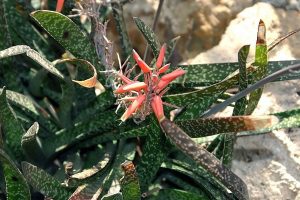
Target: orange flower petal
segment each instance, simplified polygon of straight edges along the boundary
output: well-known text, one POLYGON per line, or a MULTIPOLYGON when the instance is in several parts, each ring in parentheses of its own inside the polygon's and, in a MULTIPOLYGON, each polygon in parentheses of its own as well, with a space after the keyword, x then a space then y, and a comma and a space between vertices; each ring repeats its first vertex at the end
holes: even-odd
POLYGON ((151 106, 153 110, 155 115, 159 122, 160 122, 165 118, 164 114, 163 105, 161 98, 162 97, 156 96, 155 95, 151 102, 151 106))
POLYGON ((162 77, 161 79, 163 80, 167 80, 171 82, 172 81, 178 77, 181 76, 187 72, 183 70, 184 69, 179 68, 174 71, 170 73, 163 76, 162 77))
POLYGON ((58 0, 57 3, 56 8, 56 12, 61 12, 63 8, 64 2, 64 0, 58 0))
POLYGON ((159 69, 158 73, 160 74, 165 72, 169 69, 170 63, 169 63, 165 65, 159 69))
POLYGON ((158 58, 157 57, 156 67, 159 68, 161 67, 163 62, 166 50, 166 44, 163 44, 163 45, 160 50, 158 58))
POLYGON ((148 88, 147 84, 143 82, 141 82, 135 81, 137 82, 133 82, 122 86, 115 90, 114 93, 121 94, 119 93, 124 93, 132 90, 134 91, 138 91, 143 90, 141 89, 147 90, 148 88))
POLYGON ((157 92, 159 92, 165 88, 168 84, 178 77, 183 75, 184 73, 185 75, 185 71, 180 68, 170 73, 163 76, 162 77, 157 86, 157 92))
POLYGON ((133 56, 136 62, 141 69, 144 73, 147 73, 151 72, 151 68, 143 61, 135 50, 133 50, 133 56))
POLYGON ((142 104, 146 97, 145 95, 140 95, 137 99, 133 101, 133 102, 128 108, 122 116, 121 118, 121 122, 122 120, 123 122, 127 120, 142 104))

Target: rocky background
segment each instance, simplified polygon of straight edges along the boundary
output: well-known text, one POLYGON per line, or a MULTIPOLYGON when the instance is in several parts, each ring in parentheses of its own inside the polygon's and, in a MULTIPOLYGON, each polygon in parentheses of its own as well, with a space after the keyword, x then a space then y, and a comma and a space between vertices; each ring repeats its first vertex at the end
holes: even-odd
MULTIPOLYGON (((174 58, 177 62, 188 63, 207 63, 237 61, 237 53, 240 47, 246 44, 255 44, 258 21, 263 20, 267 27, 267 41, 270 43, 284 33, 300 28, 300 2, 295 0, 267 0, 263 1, 247 0, 238 1, 230 0, 165 0, 161 15, 158 22, 157 33, 162 41, 167 41, 177 36, 181 36, 174 58)), ((291 129, 278 131, 264 135, 239 138, 236 143, 235 159, 233 163, 233 169, 248 185, 251 199, 300 199, 300 129, 291 129)), ((299 81, 288 81, 284 82, 273 83, 266 85, 263 96, 254 114, 261 115, 299 107, 300 103, 299 93, 300 89, 299 81)), ((144 20, 148 25, 152 25, 155 12, 158 6, 158 0, 136 0, 126 5, 124 9, 127 26, 131 40, 135 42, 133 47, 142 53, 145 48, 145 42, 133 22, 132 17, 137 16, 144 20)), ((300 59, 300 32, 278 46, 269 55, 270 60, 300 59)), ((227 115, 225 110, 221 115, 227 115)), ((254 52, 252 47, 252 57, 254 52)))

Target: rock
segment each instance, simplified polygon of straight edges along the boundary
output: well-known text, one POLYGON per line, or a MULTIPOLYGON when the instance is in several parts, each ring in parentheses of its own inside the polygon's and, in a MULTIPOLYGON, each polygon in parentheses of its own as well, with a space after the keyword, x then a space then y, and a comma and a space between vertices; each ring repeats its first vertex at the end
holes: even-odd
MULTIPOLYGON (((157 31, 161 42, 167 41, 177 36, 181 36, 177 49, 179 54, 184 59, 193 57, 199 53, 212 47, 218 43, 228 24, 234 18, 238 12, 251 5, 252 1, 250 0, 237 1, 229 0, 216 0, 212 1, 198 0, 188 0, 184 1, 178 0, 174 0, 170 1, 164 1, 163 8, 158 23, 157 31)), ((134 42, 134 47, 138 49, 142 52, 145 48, 145 43, 140 42, 141 35, 133 22, 132 17, 136 16, 140 17, 143 21, 150 26, 152 25, 155 13, 158 6, 158 0, 139 0, 125 5, 124 10, 125 18, 131 41, 134 42)))
MULTIPOLYGON (((250 199, 299 199, 300 195, 300 129, 292 129, 290 130, 282 130, 263 135, 238 138, 235 147, 235 159, 232 167, 234 171, 247 183, 250 195, 250 199)), ((196 58, 189 60, 189 63, 207 63, 237 61, 237 53, 240 47, 246 44, 255 44, 256 38, 257 27, 259 19, 263 19, 267 28, 267 42, 270 43, 282 34, 299 28, 299 22, 300 16, 298 12, 291 10, 278 9, 266 3, 258 3, 253 6, 245 9, 237 15, 236 19, 231 21, 222 38, 218 45, 203 53, 200 53, 196 58)), ((295 108, 300 106, 299 96, 296 92, 300 91, 299 80, 266 84, 263 95, 253 115, 263 115, 295 108)), ((300 32, 276 47, 269 55, 271 60, 298 59, 300 58, 299 44, 300 32)), ((224 115, 232 114, 227 111, 224 115)), ((254 52, 252 47, 252 57, 254 52)), ((254 59, 247 59, 250 61, 254 59)))
MULTIPOLYGON (((297 20, 290 20, 299 18, 300 14, 296 11, 290 10, 289 12, 282 9, 277 9, 266 3, 258 3, 253 6, 245 9, 237 15, 236 19, 231 21, 222 38, 219 44, 211 49, 203 53, 201 53, 193 59, 188 60, 189 63, 203 63, 222 62, 237 61, 237 52, 243 45, 250 44, 252 45, 252 50, 250 55, 254 56, 254 50, 253 48, 255 44, 257 31, 257 26, 260 18, 265 22, 267 29, 267 43, 269 44, 281 35, 299 28, 299 24, 297 20)), ((276 47, 269 55, 270 60, 274 60, 293 59, 300 56, 300 51, 298 47, 300 43, 299 36, 300 32, 296 35, 291 37, 276 47)))

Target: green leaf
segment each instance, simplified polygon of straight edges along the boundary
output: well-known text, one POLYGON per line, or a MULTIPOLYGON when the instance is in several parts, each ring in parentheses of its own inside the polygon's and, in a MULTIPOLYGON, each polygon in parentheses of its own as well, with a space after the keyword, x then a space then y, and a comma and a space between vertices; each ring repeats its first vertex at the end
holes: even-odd
POLYGON ((36 11, 30 14, 34 20, 41 26, 58 42, 67 50, 71 52, 75 57, 86 60, 90 62, 95 66, 97 70, 101 71, 105 70, 103 66, 99 66, 98 62, 99 62, 95 49, 89 39, 71 19, 59 13, 53 11, 49 11, 43 10, 45 11, 36 11))
POLYGON ((202 191, 200 193, 205 192, 206 196, 217 199, 228 199, 229 196, 225 189, 223 185, 222 185, 210 174, 202 168, 190 163, 195 163, 191 159, 186 157, 182 152, 178 152, 177 156, 182 156, 178 159, 185 161, 171 160, 167 160, 167 162, 163 163, 161 167, 164 168, 169 169, 176 172, 184 175, 194 180, 195 182, 198 190, 202 191))
POLYGON ((25 179, 22 174, 9 157, 1 148, 0 150, 0 163, 2 166, 5 179, 6 187, 7 200, 22 199, 26 200, 30 200, 31 199, 30 194, 30 190, 25 179))
POLYGON ((209 199, 207 198, 203 198, 203 196, 200 196, 196 194, 182 190, 176 189, 161 189, 157 194, 153 195, 154 196, 148 199, 153 200, 175 200, 173 199, 180 200, 200 200, 209 199))
MULTIPOLYGON (((239 91, 241 91, 247 88, 248 84, 247 72, 246 65, 247 58, 249 53, 250 45, 245 45, 240 49, 238 54, 239 66, 239 91)), ((247 103, 247 101, 246 97, 244 97, 240 99, 235 103, 234 111, 233 109, 233 115, 242 115, 244 114, 247 103)))
POLYGON ((45 157, 41 148, 40 147, 37 137, 37 134, 39 130, 39 125, 36 121, 22 137, 21 144, 23 150, 28 158, 35 163, 39 163, 40 165, 45 162, 45 157))
POLYGON ((168 144, 164 135, 154 120, 153 119, 150 127, 147 132, 147 136, 145 142, 143 146, 143 154, 140 160, 138 161, 137 166, 137 172, 139 177, 141 189, 142 193, 143 192, 147 191, 149 185, 155 176, 159 168, 165 159, 168 153, 168 148, 171 144, 168 144))
MULTIPOLYGON (((122 175, 120 166, 121 166, 122 163, 126 161, 132 161, 134 158, 136 150, 136 146, 135 142, 127 142, 126 144, 126 140, 120 140, 118 146, 118 150, 116 154, 116 157, 112 166, 109 174, 106 178, 103 183, 103 192, 108 192, 108 191, 112 186, 113 181, 119 181, 122 175)), ((125 194, 125 195, 127 198, 129 194, 125 194)))
MULTIPOLYGON (((173 84, 182 84, 186 87, 207 86, 219 82, 223 80, 228 76, 239 68, 239 62, 233 62, 229 63, 219 63, 205 64, 183 65, 177 65, 187 71, 184 78, 180 78, 173 81, 173 84)), ((288 60, 284 61, 268 61, 268 70, 267 74, 269 75, 277 71, 290 65, 296 64, 300 62, 300 60, 288 60)), ((281 77, 276 80, 277 81, 290 80, 299 79, 300 73, 291 73, 281 77)), ((238 80, 237 78, 235 84, 238 84, 238 80)))
MULTIPOLYGON (((233 133, 229 133, 224 135, 222 140, 220 142, 216 151, 217 152, 221 152, 221 157, 217 156, 220 159, 222 156, 222 162, 224 165, 231 166, 234 144, 236 137, 237 136, 233 133)), ((239 69, 239 91, 241 91, 247 88, 248 84, 247 68, 246 66, 247 58, 249 53, 250 45, 245 45, 240 49, 238 53, 239 69)), ((240 115, 244 115, 246 111, 247 101, 247 99, 248 98, 244 97, 236 101, 233 112, 233 116, 240 115)), ((236 131, 231 131, 234 132, 236 131)))
MULTIPOLYGON (((251 84, 252 84, 266 77, 267 73, 267 68, 268 58, 267 53, 268 55, 268 46, 267 48, 265 37, 266 39, 266 28, 263 21, 261 20, 260 20, 258 28, 255 57, 255 61, 252 65, 256 68, 255 72, 252 75, 250 79, 251 84)), ((262 88, 252 91, 249 96, 249 101, 246 110, 245 114, 249 115, 253 112, 257 105, 261 96, 263 91, 263 86, 262 88)))
POLYGON ((180 119, 194 119, 199 117, 205 111, 217 100, 219 96, 224 90, 223 88, 220 88, 220 91, 216 91, 218 92, 212 90, 210 94, 210 88, 207 89, 192 91, 193 92, 182 93, 180 94, 168 95, 163 98, 165 102, 175 105, 179 107, 185 107, 185 111, 177 118, 180 119))
POLYGON ((123 170, 124 174, 124 177, 120 180, 121 190, 123 195, 123 199, 126 200, 140 200, 141 198, 141 194, 138 176, 136 172, 135 167, 132 162, 133 161, 125 161, 121 166, 123 170))
POLYGON ((145 24, 142 20, 136 17, 134 17, 134 21, 137 26, 145 38, 151 48, 155 58, 157 58, 159 54, 159 51, 161 46, 159 40, 155 34, 150 27, 145 24))
POLYGON ((32 49, 28 46, 24 45, 16 45, 18 46, 13 46, 1 51, 0 52, 0 59, 3 58, 17 55, 25 53, 26 55, 27 56, 39 64, 48 71, 54 75, 61 79, 64 79, 64 75, 59 72, 53 65, 53 64, 40 54, 36 51, 32 49))
MULTIPOLYGON (((99 179, 100 176, 104 174, 107 169, 107 168, 112 161, 116 150, 116 144, 111 143, 113 142, 108 142, 106 145, 104 158, 100 160, 97 164, 90 168, 82 170, 82 171, 71 175, 68 177, 67 184, 69 187, 73 187, 82 185, 91 182, 96 180, 94 179, 99 179)), ((99 156, 97 155, 93 154, 95 155, 93 156, 99 156)))
POLYGON ((189 136, 194 138, 203 137, 219 134, 226 133, 233 133, 247 131, 253 131, 268 128, 272 126, 278 122, 277 117, 270 115, 264 116, 242 116, 222 117, 204 118, 200 118, 192 120, 177 120, 175 123, 186 132, 189 136))
MULTIPOLYGON (((12 105, 14 105, 25 111, 27 113, 33 114, 34 115, 38 115, 38 112, 34 105, 34 104, 30 98, 20 93, 15 92, 10 90, 6 90, 6 97, 12 105)), ((4 92, 3 91, 0 87, 0 93, 4 92)))
MULTIPOLYGON (((202 188, 197 187, 197 185, 189 180, 186 179, 186 177, 179 177, 176 175, 179 173, 164 173, 162 177, 163 182, 169 182, 173 185, 176 185, 176 188, 180 188, 188 192, 190 192, 196 194, 200 196, 204 199, 209 199, 207 194, 204 192, 202 188)), ((195 176, 190 177, 194 180, 196 179, 195 176)), ((199 184, 202 182, 206 182, 202 179, 199 184)), ((178 175, 180 176, 182 174, 178 175)), ((215 192, 214 194, 216 194, 215 192)))
POLYGON ((160 122, 160 124, 162 129, 173 144, 180 150, 185 154, 191 158, 198 165, 202 167, 214 176, 232 192, 237 198, 242 199, 248 199, 248 193, 246 184, 236 175, 229 169, 222 165, 222 163, 209 152, 190 138, 186 133, 175 124, 166 118, 160 122))
POLYGON ((6 97, 6 90, 5 87, 0 95, 0 123, 2 124, 3 130, 5 134, 6 141, 5 141, 8 147, 13 153, 17 158, 22 159, 23 155, 21 147, 21 138, 25 131, 20 123, 17 119, 14 112, 8 103, 6 97))
MULTIPOLYGON (((9 16, 7 10, 9 8, 5 5, 11 1, 8 1, 0 0, 0 14, 1 12, 0 21, 0 32, 1 30, 0 38, 0 50, 6 49, 7 48, 13 45, 9 27, 10 27, 7 18, 11 16, 9 16)), ((20 91, 20 88, 18 87, 19 81, 16 68, 12 67, 13 65, 13 61, 15 61, 11 58, 7 58, 9 59, 0 60, 1 67, 0 70, 0 75, 3 75, 3 80, 6 86, 10 88, 15 90, 20 91)))
POLYGON ((26 179, 34 189, 40 192, 46 196, 55 199, 59 200, 63 200, 68 199, 72 192, 66 188, 65 188, 54 178, 43 170, 27 162, 22 162, 22 170, 24 175, 26 179))
POLYGON ((300 127, 300 109, 292 109, 294 110, 290 110, 282 112, 271 114, 269 115, 277 117, 278 121, 276 124, 270 127, 261 129, 256 131, 243 132, 243 133, 238 134, 238 136, 252 135, 259 134, 267 133, 274 130, 289 128, 293 128, 300 127))
POLYGON ((64 128, 71 128, 72 124, 71 113, 73 105, 74 95, 75 97, 75 92, 74 83, 69 79, 64 82, 66 83, 61 85, 62 91, 62 97, 60 100, 59 105, 59 109, 60 107, 58 114, 60 120, 59 120, 61 124, 64 128))

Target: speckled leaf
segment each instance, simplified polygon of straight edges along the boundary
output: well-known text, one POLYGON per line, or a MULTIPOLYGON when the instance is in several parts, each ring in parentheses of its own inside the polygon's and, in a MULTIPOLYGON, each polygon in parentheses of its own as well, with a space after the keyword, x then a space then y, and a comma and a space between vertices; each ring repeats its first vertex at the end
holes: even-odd
POLYGON ((155 34, 150 27, 145 24, 142 20, 136 17, 135 16, 134 20, 137 26, 147 41, 152 50, 153 53, 155 58, 158 57, 160 48, 161 46, 159 40, 155 34))
POLYGON ((2 0, 0 1, 4 2, 6 13, 7 20, 8 24, 8 28, 10 32, 10 35, 14 45, 27 45, 34 49, 34 47, 37 49, 41 52, 41 51, 48 54, 46 55, 53 57, 53 54, 49 51, 48 46, 48 44, 44 38, 38 32, 30 22, 28 16, 28 11, 20 1, 12 0, 2 0))
MULTIPOLYGON (((256 67, 256 70, 252 75, 250 80, 251 84, 252 84, 260 80, 265 77, 266 77, 267 73, 267 69, 268 57, 267 55, 268 51, 266 43, 266 28, 264 22, 260 20, 258 28, 257 40, 256 44, 255 61, 252 65, 256 67)), ((257 105, 262 94, 264 88, 260 88, 250 93, 249 100, 246 110, 245 114, 249 115, 253 112, 257 105)))
MULTIPOLYGON (((229 133, 224 135, 222 140, 220 141, 219 148, 215 151, 217 152, 221 152, 222 162, 224 165, 231 166, 231 164, 233 153, 234 144, 236 136, 237 135, 233 134, 238 131, 232 131, 233 133, 229 133), (220 144, 223 142, 223 145, 220 144)), ((250 45, 245 45, 240 49, 238 53, 239 71, 239 91, 241 91, 247 88, 248 84, 248 78, 246 64, 247 66, 247 58, 249 53, 250 45)), ((246 110, 247 103, 247 99, 248 98, 244 97, 236 101, 233 112, 233 116, 240 115, 244 115, 246 110)), ((216 156, 219 158, 221 157, 216 156)))
MULTIPOLYGON (((19 90, 18 86, 19 80, 17 77, 17 72, 15 68, 11 67, 12 65, 13 67, 13 60, 12 58, 8 58, 6 59, 1 59, 0 62, 1 67, 0 68, 0 74, 3 78, 2 77, 1 83, 2 81, 6 84, 5 85, 14 90, 19 90)), ((0 32, 1 30, 0 39, 0 50, 2 50, 12 46, 12 41, 7 19, 8 15, 7 9, 5 4, 10 1, 8 1, 0 0, 0 14, 1 12, 0 21, 0 32)))
POLYGON ((149 200, 175 200, 173 199, 180 200, 200 200, 209 199, 207 198, 203 198, 203 196, 200 196, 196 194, 182 190, 176 189, 160 189, 158 193, 153 195, 149 200))
MULTIPOLYGON (((6 90, 6 97, 10 104, 15 105, 26 112, 37 115, 38 113, 37 109, 35 108, 34 104, 31 99, 24 95, 23 94, 8 90, 6 90)), ((2 89, 0 87, 0 93, 2 93, 2 89)))
MULTIPOLYGON (((239 91, 241 91, 247 88, 248 84, 247 71, 246 66, 247 58, 249 53, 250 45, 245 45, 240 49, 238 54, 239 68, 239 91)), ((244 114, 247 103, 247 101, 246 97, 244 97, 236 101, 233 113, 234 116, 238 115, 242 115, 244 114)))
POLYGON ((23 150, 28 158, 35 163, 39 163, 40 164, 44 162, 45 161, 45 157, 41 148, 40 147, 37 137, 37 134, 39 130, 39 125, 36 121, 22 137, 21 144, 23 150))
MULTIPOLYGON (((205 197, 211 198, 222 199, 228 199, 227 193, 225 188, 210 174, 202 168, 198 166, 192 166, 192 168, 185 168, 188 164, 176 160, 174 161, 170 161, 163 163, 161 167, 164 168, 176 171, 176 172, 184 175, 191 178, 196 183, 197 189, 206 194, 205 197)), ((185 160, 186 160, 185 156, 183 153, 184 159, 185 160)), ((181 151, 178 155, 182 155, 181 151)))
POLYGON ((295 110, 290 110, 282 112, 272 114, 269 116, 274 116, 278 118, 278 123, 277 123, 272 126, 268 128, 261 129, 256 131, 243 132, 243 133, 238 134, 238 136, 249 135, 253 135, 258 134, 267 133, 273 130, 283 129, 290 128, 295 128, 300 127, 300 109, 293 109, 295 110))
POLYGON ((143 146, 143 154, 141 158, 137 164, 137 172, 139 177, 141 189, 142 193, 143 192, 147 191, 149 185, 155 176, 159 168, 165 159, 168 153, 168 146, 169 146, 164 135, 156 123, 156 122, 153 121, 150 128, 146 138, 145 143, 143 146))
POLYGON ((23 155, 21 147, 21 138, 25 131, 22 126, 20 122, 17 119, 14 112, 8 103, 6 97, 6 89, 4 88, 0 96, 0 122, 2 125, 6 140, 5 142, 10 150, 12 150, 12 151, 16 157, 22 159, 23 155))
POLYGON ((96 135, 93 137, 86 140, 82 141, 75 146, 78 148, 86 148, 91 146, 97 144, 109 141, 123 139, 131 138, 140 137, 146 136, 148 133, 149 125, 134 129, 127 131, 121 131, 116 130, 106 133, 100 135, 96 135))
POLYGON ((95 114, 100 113, 107 109, 114 104, 115 100, 115 98, 114 94, 110 91, 105 91, 105 92, 97 96, 94 101, 91 102, 88 107, 85 107, 82 111, 81 109, 77 116, 76 115, 75 123, 85 121, 91 120, 94 116, 95 114))
POLYGON ((186 93, 177 94, 173 95, 167 95, 164 97, 164 101, 180 107, 185 107, 185 111, 177 118, 180 119, 194 119, 199 117, 206 110, 217 100, 219 96, 226 88, 227 87, 219 87, 220 91, 215 91, 215 88, 209 88, 202 90, 198 90, 186 93))
POLYGON ((67 50, 71 52, 72 54, 78 58, 86 60, 90 62, 95 66, 97 70, 104 70, 103 66, 100 67, 98 63, 98 58, 94 47, 91 42, 88 38, 71 19, 59 13, 51 11, 47 11, 36 11, 30 14, 36 22, 40 25, 57 41, 67 50))
MULTIPOLYGON (((221 81, 240 67, 238 62, 233 62, 231 63, 218 63, 206 64, 184 65, 177 65, 187 71, 184 78, 180 78, 173 81, 174 84, 183 84, 187 87, 207 86, 221 81)), ((283 68, 300 62, 300 60, 288 60, 284 61, 268 61, 268 74, 269 75, 283 68)), ((276 80, 277 81, 299 79, 300 73, 291 73, 281 77, 276 80)), ((238 80, 237 78, 235 84, 237 84, 238 80)))
POLYGON ((113 130, 114 129, 118 129, 123 127, 118 125, 117 121, 119 117, 114 113, 113 109, 105 112, 99 113, 93 117, 94 119, 86 122, 82 122, 77 124, 73 127, 69 129, 63 129, 56 133, 58 134, 53 135, 49 138, 45 139, 45 141, 42 141, 43 147, 45 151, 46 155, 48 155, 60 150, 66 148, 66 145, 78 142, 79 141, 84 140, 84 138, 90 138, 93 134, 95 135, 100 132, 105 133, 113 130), (47 142, 51 139, 51 143, 47 142))
POLYGON ((222 165, 220 161, 209 152, 194 141, 181 129, 177 125, 166 118, 160 122, 160 124, 162 129, 173 144, 180 150, 185 154, 194 160, 198 165, 202 167, 214 176, 232 192, 237 198, 242 199, 249 199, 248 194, 247 187, 245 183, 236 175, 230 170, 223 165, 222 165))
POLYGON ((127 142, 126 144, 126 140, 120 140, 118 144, 118 148, 114 162, 112 166, 111 167, 110 173, 107 175, 103 182, 103 191, 102 191, 104 194, 108 192, 111 187, 114 180, 117 181, 119 181, 122 175, 120 165, 125 161, 132 161, 134 158, 136 150, 136 144, 133 142, 127 142))
POLYGON ((39 64, 49 72, 61 79, 64 79, 64 75, 59 72, 53 65, 53 64, 40 54, 36 51, 28 46, 24 45, 16 45, 18 46, 13 46, 1 51, 0 52, 0 59, 3 58, 17 55, 22 54, 24 54, 39 64))
POLYGON ((222 117, 204 118, 200 118, 192 120, 176 120, 176 124, 184 130, 189 136, 194 138, 207 136, 224 133, 232 133, 246 131, 252 131, 269 128, 277 124, 278 120, 276 116, 272 116, 265 115, 267 116, 244 116, 222 117))
POLYGON ((22 170, 24 175, 26 179, 33 188, 48 197, 50 197, 57 200, 66 200, 73 193, 66 188, 65 188, 54 178, 43 170, 27 162, 22 162, 22 170))
MULTIPOLYGON (((103 157, 97 164, 92 166, 91 168, 85 169, 80 172, 71 175, 68 178, 67 182, 66 182, 68 186, 73 187, 77 187, 81 185, 93 182, 95 179, 99 179, 100 176, 104 174, 108 166, 112 161, 116 150, 116 144, 112 143, 113 142, 108 142, 105 149, 105 153, 103 157)), ((88 191, 94 193, 98 188, 97 186, 92 188, 89 187, 91 186, 88 186, 79 193, 86 193, 85 190, 90 190, 88 191)), ((95 154, 94 154, 94 156, 99 156, 95 154)))
POLYGON ((0 164, 2 167, 5 180, 6 188, 7 200, 14 200, 16 199, 29 200, 31 199, 30 194, 30 190, 25 179, 22 174, 13 162, 5 152, 1 149, 0 150, 0 164))
POLYGON ((132 161, 127 161, 123 163, 122 164, 121 166, 124 173, 124 175, 120 181, 121 189, 123 197, 124 200, 139 200, 141 197, 141 193, 140 188, 139 181, 134 164, 133 165, 132 161))
MULTIPOLYGON (((190 192, 196 194, 202 198, 202 199, 207 200, 209 199, 208 195, 206 193, 203 188, 200 187, 194 183, 182 176, 181 177, 181 172, 179 176, 178 177, 177 173, 164 173, 164 175, 162 177, 163 184, 165 182, 173 184, 171 185, 176 185, 176 188, 180 188, 188 192, 190 192)), ((194 176, 192 176, 192 178, 193 180, 198 179, 194 176)), ((203 182, 205 182, 204 179, 201 179, 200 183, 203 182)), ((164 164, 161 166, 164 167, 164 164)), ((176 172, 178 172, 177 170, 176 172)), ((215 192, 214 194, 216 194, 215 192)))

